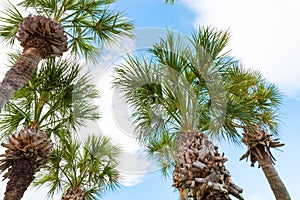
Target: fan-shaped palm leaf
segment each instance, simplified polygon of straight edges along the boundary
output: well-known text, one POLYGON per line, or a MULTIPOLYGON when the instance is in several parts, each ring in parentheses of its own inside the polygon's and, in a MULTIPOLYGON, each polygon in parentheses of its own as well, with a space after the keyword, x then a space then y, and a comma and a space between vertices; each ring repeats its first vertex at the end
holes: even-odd
POLYGON ((78 195, 77 190, 83 191, 86 199, 96 199, 108 189, 115 190, 118 186, 119 174, 116 168, 119 162, 120 148, 113 144, 108 137, 101 137, 91 136, 83 143, 81 143, 76 140, 69 138, 64 140, 62 144, 56 145, 54 152, 47 167, 42 170, 34 184, 34 185, 38 186, 46 184, 50 187, 49 193, 48 193, 51 198, 56 191, 64 195, 63 199, 67 199, 71 198, 70 194, 78 195))

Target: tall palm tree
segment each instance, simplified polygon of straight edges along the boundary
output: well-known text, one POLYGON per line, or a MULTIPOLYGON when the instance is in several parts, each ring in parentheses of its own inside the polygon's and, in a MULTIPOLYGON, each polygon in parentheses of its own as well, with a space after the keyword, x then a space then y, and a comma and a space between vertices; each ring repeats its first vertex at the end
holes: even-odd
POLYGON ((262 168, 276 199, 291 199, 283 182, 276 171, 274 167, 275 158, 273 156, 270 150, 272 148, 277 148, 282 146, 285 144, 280 143, 278 138, 273 138, 273 135, 278 135, 278 108, 281 103, 281 95, 278 89, 275 85, 267 83, 259 78, 259 80, 256 85, 249 85, 243 88, 247 92, 243 94, 242 98, 235 96, 238 100, 233 100, 238 102, 242 101, 247 103, 247 107, 260 115, 261 119, 258 121, 253 120, 252 124, 245 126, 242 122, 237 120, 234 122, 238 126, 242 127, 243 137, 241 141, 248 146, 248 151, 239 159, 241 160, 250 157, 252 168, 257 161, 262 168))
POLYGON ((122 13, 111 9, 110 6, 115 0, 93 1, 95 0, 41 0, 23 0, 16 6, 10 3, 6 5, 3 17, 0 17, 0 21, 2 25, 0 29, 0 36, 11 44, 13 44, 16 38, 20 41, 23 48, 23 53, 12 68, 7 72, 0 86, 0 110, 4 105, 13 95, 17 91, 25 85, 29 81, 34 70, 42 59, 51 57, 60 56, 69 49, 72 55, 82 55, 89 59, 96 60, 99 53, 99 49, 104 43, 115 40, 118 36, 129 36, 133 26, 131 22, 125 19, 122 13), (28 13, 36 14, 24 18, 20 11, 21 9, 28 13))
MULTIPOLYGON (((208 139, 205 134, 220 125, 221 115, 223 111, 225 91, 220 84, 221 75, 234 64, 231 58, 223 51, 228 42, 228 33, 209 28, 205 28, 194 34, 192 38, 185 41, 180 37, 176 38, 171 32, 166 39, 156 44, 150 51, 152 55, 151 60, 140 56, 129 56, 124 63, 116 69, 114 85, 123 92, 126 100, 133 109, 132 117, 137 128, 140 141, 147 146, 151 153, 158 154, 165 170, 169 167, 168 163, 173 165, 173 186, 179 190, 182 200, 191 197, 195 199, 230 199, 230 194, 242 200, 242 189, 234 184, 230 178, 230 174, 224 165, 227 160, 208 139), (215 126, 209 126, 211 120, 215 120, 215 126), (216 113, 212 113, 211 108, 214 108, 216 113), (192 40, 192 46, 187 44, 192 40)), ((235 140, 239 136, 227 134, 226 136, 235 140)))
MULTIPOLYGON (((126 100, 134 109, 132 117, 137 128, 140 141, 148 147, 149 152, 159 157, 165 171, 170 167, 169 163, 176 167, 173 174, 174 184, 181 192, 182 196, 186 196, 185 188, 192 189, 194 199, 208 198, 203 191, 203 179, 192 180, 193 175, 197 177, 208 168, 206 163, 198 157, 202 151, 199 147, 199 141, 208 141, 200 132, 215 138, 228 140, 234 143, 239 143, 241 138, 241 130, 253 130, 253 125, 262 125, 276 134, 278 123, 276 116, 277 107, 280 103, 280 95, 278 89, 272 84, 268 84, 259 73, 244 69, 231 57, 226 49, 229 38, 228 32, 219 31, 213 28, 202 28, 187 39, 178 36, 177 38, 171 33, 150 49, 151 59, 147 57, 140 59, 141 55, 128 57, 125 63, 116 69, 115 85, 123 92, 126 100), (191 168, 190 162, 194 167, 202 169, 194 174, 195 169, 191 168), (194 164, 195 160, 202 162, 194 164), (203 194, 200 198, 197 192, 203 194), (172 134, 180 136, 177 137, 171 136, 172 134), (185 185, 182 181, 186 181, 185 185)), ((239 198, 243 198, 238 194, 242 191, 238 187, 227 189, 239 198)), ((218 157, 217 159, 209 159, 215 161, 220 160, 222 166, 226 159, 218 157)), ((210 142, 202 142, 208 145, 207 149, 214 149, 210 142)), ((280 143, 272 143, 270 147, 280 146, 280 143)), ((220 153, 211 151, 210 155, 217 155, 220 153)), ((277 185, 274 179, 270 184, 277 185)), ((286 191, 284 187, 279 191, 286 191)), ((243 142, 248 140, 243 138, 243 142)), ((277 174, 276 181, 279 178, 277 174)))
POLYGON ((279 124, 278 115, 278 111, 282 101, 282 96, 279 90, 275 85, 264 80, 259 72, 252 72, 248 70, 233 68, 228 74, 227 80, 229 80, 227 86, 225 86, 228 91, 228 111, 239 113, 237 110, 250 110, 257 115, 259 115, 259 118, 254 118, 246 115, 243 117, 239 116, 232 118, 233 114, 228 113, 226 120, 234 126, 239 129, 242 134, 242 142, 247 145, 248 149, 246 153, 239 159, 241 160, 250 157, 252 168, 257 161, 262 168, 265 175, 276 198, 277 199, 290 199, 289 193, 274 167, 275 158, 273 156, 271 152, 271 148, 278 148, 285 145, 279 142, 279 138, 273 138, 273 135, 278 135, 278 128, 279 124), (244 117, 245 117, 253 120, 249 123, 245 123, 244 117), (238 109, 231 109, 230 107, 235 107, 238 109))
POLYGON ((55 149, 46 168, 43 169, 38 175, 34 185, 39 186, 46 184, 50 187, 48 194, 51 199, 54 193, 58 192, 63 194, 62 200, 89 200, 98 199, 100 195, 108 189, 114 189, 118 187, 119 178, 119 173, 116 168, 119 162, 120 150, 116 145, 112 144, 110 138, 106 137, 89 136, 87 140, 83 144, 71 138, 65 138, 61 144, 56 145, 55 149))
MULTIPOLYGON (((50 155, 53 144, 50 137, 54 138, 55 140, 66 137, 68 130, 76 130, 79 126, 84 125, 85 121, 99 118, 98 108, 89 101, 99 96, 94 86, 89 83, 88 74, 81 76, 79 64, 71 61, 49 59, 42 62, 40 69, 36 69, 31 80, 20 90, 15 94, 13 100, 7 103, 1 116, 1 129, 3 132, 2 139, 8 137, 7 142, 1 145, 7 149, 1 156, 0 165, 1 172, 8 170, 3 177, 9 179, 7 186, 4 199, 21 199, 27 188, 34 178, 34 174, 47 163, 50 155)), ((12 64, 18 57, 18 55, 12 54, 12 64)))

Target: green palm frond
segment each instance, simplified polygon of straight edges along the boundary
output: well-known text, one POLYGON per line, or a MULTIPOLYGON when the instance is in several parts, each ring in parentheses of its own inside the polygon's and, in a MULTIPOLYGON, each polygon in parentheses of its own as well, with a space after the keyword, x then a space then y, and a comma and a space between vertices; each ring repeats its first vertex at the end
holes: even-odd
POLYGON ((224 80, 225 85, 225 89, 227 92, 228 101, 227 106, 227 113, 226 120, 229 121, 237 127, 250 127, 254 124, 260 124, 264 126, 275 134, 277 133, 279 124, 279 120, 278 115, 279 107, 282 102, 282 96, 278 88, 273 84, 266 81, 259 72, 251 70, 247 70, 243 67, 239 66, 236 66, 227 71, 227 75, 224 80))
POLYGON ((203 49, 210 57, 214 62, 219 61, 219 60, 224 61, 223 59, 229 55, 230 50, 226 49, 229 43, 230 35, 228 31, 219 30, 208 26, 209 27, 199 27, 197 32, 193 32, 190 40, 196 50, 203 49))
POLYGON ((146 146, 146 149, 150 158, 153 159, 157 160, 160 164, 161 166, 161 170, 164 176, 166 176, 172 172, 175 165, 177 161, 176 150, 177 138, 174 134, 170 134, 168 133, 170 132, 166 131, 161 134, 159 138, 157 137, 151 139, 146 146))
POLYGON ((100 97, 95 86, 91 84, 88 74, 81 75, 80 72, 81 69, 78 63, 72 61, 61 59, 49 59, 42 62, 40 69, 35 71, 32 78, 27 85, 20 90, 14 95, 13 100, 6 105, 4 111, 1 116, 1 130, 4 132, 3 137, 8 134, 16 130, 19 126, 33 123, 44 129, 46 129, 49 134, 58 132, 58 128, 70 128, 76 130, 80 126, 84 125, 87 120, 92 120, 100 118, 98 106, 97 107, 92 101, 100 97))
POLYGON ((120 67, 116 69, 116 74, 114 83, 124 94, 126 100, 133 109, 132 115, 134 123, 140 133, 140 141, 146 141, 145 138, 150 138, 161 132, 166 124, 171 123, 170 127, 176 130, 192 128, 190 127, 196 125, 197 117, 197 99, 188 83, 186 83, 174 69, 153 64, 143 59, 140 62, 137 57, 129 56, 126 60, 120 67))
POLYGON ((13 45, 18 31, 19 23, 23 22, 25 20, 24 19, 20 12, 18 7, 13 5, 9 0, 7 3, 2 3, 2 5, 4 8, 4 10, 0 18, 0 24, 1 22, 0 31, 0 35, 4 40, 5 41, 12 45, 13 45))
POLYGON ((34 183, 35 186, 47 185, 49 188, 49 197, 52 197, 55 192, 59 193, 63 193, 68 189, 74 187, 78 187, 84 190, 89 199, 96 199, 107 190, 113 190, 119 187, 119 173, 116 168, 119 162, 120 148, 113 144, 112 143, 110 138, 106 137, 89 136, 87 140, 83 143, 81 143, 74 139, 66 137, 63 141, 61 145, 57 145, 54 151, 53 155, 47 168, 43 170, 38 176, 36 181, 34 183))
POLYGON ((96 61, 99 55, 100 49, 105 43, 113 41, 123 36, 132 36, 131 31, 133 28, 133 23, 125 18, 122 12, 113 10, 111 7, 115 0, 84 0, 80 1, 76 0, 23 0, 19 5, 24 7, 27 9, 34 9, 39 14, 55 19, 61 23, 68 37, 69 48, 73 55, 81 55, 90 60, 96 61))

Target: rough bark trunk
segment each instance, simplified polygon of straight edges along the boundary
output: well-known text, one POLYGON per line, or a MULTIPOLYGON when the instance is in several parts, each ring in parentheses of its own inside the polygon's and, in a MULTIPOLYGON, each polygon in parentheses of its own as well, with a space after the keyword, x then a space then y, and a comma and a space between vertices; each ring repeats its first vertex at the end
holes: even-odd
POLYGON ((261 151, 262 157, 261 159, 258 155, 258 157, 257 159, 259 164, 262 168, 265 175, 274 194, 277 200, 289 200, 291 199, 287 190, 283 182, 279 176, 274 166, 270 157, 265 151, 261 151))
POLYGON ((9 169, 11 172, 10 176, 12 177, 7 184, 5 193, 4 200, 20 200, 30 184, 34 179, 34 175, 36 170, 32 167, 33 165, 31 161, 29 160, 24 159, 20 159, 15 161, 13 162, 15 162, 12 168, 9 169))
POLYGON ((184 190, 179 189, 180 196, 180 200, 188 200, 188 196, 186 191, 184 190))
POLYGON ((27 48, 23 53, 14 65, 6 74, 1 84, 0 85, 0 111, 1 111, 3 107, 12 96, 25 85, 30 80, 35 68, 41 60, 42 58, 40 54, 38 49, 34 48, 27 48))
POLYGON ((82 188, 75 187, 73 188, 69 188, 65 194, 63 195, 62 200, 87 200, 86 194, 85 194, 84 190, 80 189, 82 188))
POLYGON ((228 160, 224 156, 224 154, 220 154, 217 147, 213 145, 213 143, 209 141, 206 135, 198 131, 186 131, 179 136, 176 151, 177 149, 177 157, 178 161, 173 172, 173 186, 179 190, 181 200, 187 200, 188 198, 184 196, 184 192, 188 189, 189 191, 186 196, 191 197, 196 200, 216 200, 220 199, 225 200, 229 200, 231 195, 241 200, 244 199, 241 194, 243 190, 232 182, 229 171, 226 169, 224 163, 228 160))

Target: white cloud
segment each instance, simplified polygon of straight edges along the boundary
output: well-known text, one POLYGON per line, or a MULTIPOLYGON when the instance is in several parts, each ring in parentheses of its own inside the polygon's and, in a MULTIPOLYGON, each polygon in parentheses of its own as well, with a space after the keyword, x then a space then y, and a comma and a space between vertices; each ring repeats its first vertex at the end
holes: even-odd
POLYGON ((278 1, 280 0, 267 0, 263 1, 257 0, 249 0, 245 1, 235 0, 197 0, 183 0, 181 1, 196 13, 196 18, 194 22, 195 26, 202 25, 212 25, 226 30, 229 29, 232 35, 231 42, 231 46, 233 55, 240 59, 244 65, 261 71, 267 79, 278 84, 281 89, 287 94, 293 96, 300 92, 300 82, 298 81, 300 73, 299 59, 300 45, 300 25, 298 21, 300 14, 298 10, 300 6, 300 2, 296 0, 278 1))

